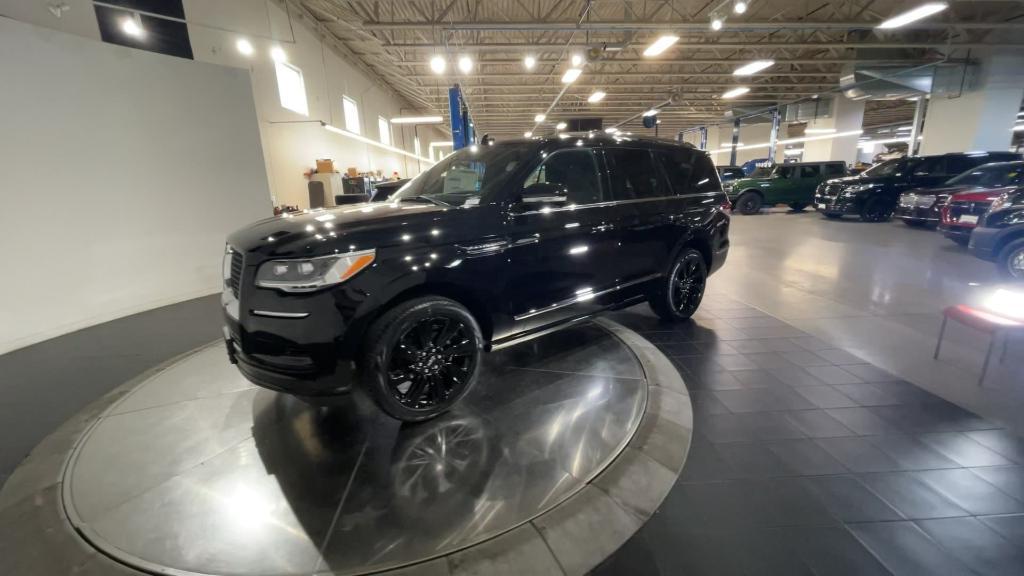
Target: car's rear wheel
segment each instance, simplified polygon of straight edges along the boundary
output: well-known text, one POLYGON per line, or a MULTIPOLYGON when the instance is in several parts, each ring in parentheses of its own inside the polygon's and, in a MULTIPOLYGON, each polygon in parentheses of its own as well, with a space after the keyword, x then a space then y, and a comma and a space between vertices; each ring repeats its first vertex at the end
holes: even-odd
POLYGON ((997 261, 1002 274, 1014 280, 1024 281, 1024 238, 1011 242, 1001 250, 997 261))
POLYGON ((893 209, 885 199, 878 197, 867 199, 860 213, 860 219, 865 222, 883 222, 889 220, 892 215, 893 209))
POLYGON ((703 297, 706 286, 708 274, 707 267, 703 255, 695 249, 684 249, 682 253, 672 267, 667 278, 662 285, 649 299, 649 305, 659 317, 667 321, 680 321, 690 318, 698 309, 703 297))
POLYGON ((809 204, 803 203, 792 203, 788 205, 793 211, 798 212, 805 210, 808 205, 809 204))
POLYGON ((744 215, 753 215, 758 213, 761 209, 763 202, 762 196, 755 192, 745 192, 739 197, 734 205, 734 210, 744 215))
POLYGON ((371 325, 360 364, 360 380, 380 408, 395 419, 409 422, 422 421, 444 413, 469 391, 476 379, 483 350, 483 339, 478 323, 465 307, 447 298, 428 296, 404 302, 384 314, 371 325))

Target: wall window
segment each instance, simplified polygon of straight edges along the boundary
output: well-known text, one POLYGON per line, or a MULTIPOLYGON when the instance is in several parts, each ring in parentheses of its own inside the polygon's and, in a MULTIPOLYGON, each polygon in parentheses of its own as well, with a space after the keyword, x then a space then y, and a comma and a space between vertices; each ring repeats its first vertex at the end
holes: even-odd
POLYGON ((308 117, 308 108, 302 72, 300 69, 286 62, 276 62, 275 64, 280 103, 283 107, 308 117))
POLYGON ((390 124, 386 118, 382 117, 378 117, 379 138, 380 142, 386 145, 391 145, 391 133, 390 124))
POLYGON ((352 99, 346 96, 343 96, 343 108, 345 127, 347 131, 357 134, 361 134, 360 119, 357 103, 352 99))

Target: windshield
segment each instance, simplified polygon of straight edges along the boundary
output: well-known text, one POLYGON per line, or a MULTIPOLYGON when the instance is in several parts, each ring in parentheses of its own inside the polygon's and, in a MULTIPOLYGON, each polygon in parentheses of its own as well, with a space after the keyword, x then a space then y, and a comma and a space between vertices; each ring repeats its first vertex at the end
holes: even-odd
POLYGON ((894 159, 876 165, 863 172, 861 176, 872 177, 877 177, 898 176, 906 169, 906 159, 894 159))
POLYGON ((442 160, 403 186, 392 198, 396 201, 422 201, 448 206, 472 206, 491 202, 498 191, 526 158, 531 146, 524 146, 521 142, 488 146, 473 145, 458 151, 442 160))
POLYGON ((970 170, 948 181, 947 185, 966 186, 973 186, 993 188, 1017 185, 1021 184, 1024 176, 1024 164, 990 164, 970 170))

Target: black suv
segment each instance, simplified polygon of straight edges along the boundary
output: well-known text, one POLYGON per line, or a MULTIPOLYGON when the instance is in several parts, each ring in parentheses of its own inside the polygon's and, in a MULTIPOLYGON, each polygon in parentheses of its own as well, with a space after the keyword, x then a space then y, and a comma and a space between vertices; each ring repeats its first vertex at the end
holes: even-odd
POLYGON ((982 216, 970 236, 969 249, 976 256, 983 259, 996 262, 1002 274, 1016 280, 1024 280, 1024 187, 1002 194, 992 205, 987 213, 982 216))
POLYGON ((723 265, 729 248, 728 202, 713 164, 705 152, 670 142, 585 135, 474 146, 458 151, 408 183, 388 202, 345 206, 264 220, 229 235, 224 263, 224 330, 229 358, 255 384, 302 397, 330 397, 345 393, 358 383, 387 414, 404 421, 424 420, 445 411, 469 390, 475 380, 483 352, 514 344, 600 311, 646 300, 657 314, 668 321, 688 319, 700 305, 708 275, 723 265))
MULTIPOLYGON (((839 218, 845 215, 855 215, 865 222, 879 222, 888 220, 895 212, 901 194, 914 188, 919 195, 926 190, 938 188, 953 177, 983 164, 1021 160, 1021 155, 1008 152, 978 152, 974 153, 956 153, 932 156, 903 158, 883 162, 854 177, 830 180, 819 187, 815 199, 815 208, 829 218, 839 218)), ((936 196, 928 196, 924 202, 934 203, 936 196)), ((919 204, 915 198, 915 208, 919 204)))

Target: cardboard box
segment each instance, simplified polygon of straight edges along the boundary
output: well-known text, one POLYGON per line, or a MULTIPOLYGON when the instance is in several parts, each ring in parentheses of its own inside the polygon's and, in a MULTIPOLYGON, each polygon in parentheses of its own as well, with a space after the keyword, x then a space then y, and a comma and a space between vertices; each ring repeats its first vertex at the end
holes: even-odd
POLYGON ((347 169, 347 173, 350 178, 354 178, 358 177, 358 171, 356 167, 350 167, 347 169))
POLYGON ((332 173, 335 171, 333 161, 332 159, 316 159, 316 167, 317 173, 332 173))

